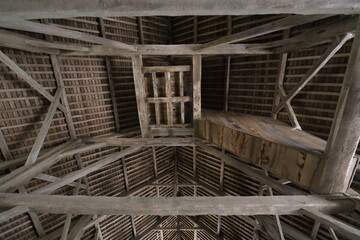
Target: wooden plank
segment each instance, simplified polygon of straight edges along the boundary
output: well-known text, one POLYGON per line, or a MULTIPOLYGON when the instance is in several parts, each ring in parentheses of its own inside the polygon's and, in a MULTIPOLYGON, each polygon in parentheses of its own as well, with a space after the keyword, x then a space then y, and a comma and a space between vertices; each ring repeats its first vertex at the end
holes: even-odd
POLYGON ((154 0, 150 2, 141 0, 128 0, 122 1, 110 0, 105 3, 95 1, 77 0, 64 4, 57 2, 49 2, 45 0, 33 0, 22 2, 6 0, 1 2, 0 8, 1 18, 6 20, 23 19, 56 18, 89 17, 144 16, 179 16, 200 15, 204 16, 209 15, 247 15, 251 14, 255 15, 270 14, 301 14, 305 15, 314 14, 360 14, 360 3, 356 0, 347 0, 349 1, 334 0, 330 2, 326 0, 313 1, 299 0, 291 4, 286 0, 257 1, 247 0, 240 1, 234 0, 230 0, 225 2, 216 0, 205 0, 198 4, 194 5, 192 0, 181 0, 174 2, 165 2, 161 0, 154 0))
POLYGON ((355 203, 347 197, 339 196, 316 195, 274 196, 248 196, 244 197, 240 196, 206 197, 123 197, 87 196, 73 196, 32 194, 0 193, 0 207, 28 206, 31 211, 38 213, 44 212, 54 214, 64 214, 68 213, 79 214, 114 215, 152 215, 156 216, 183 215, 191 216, 206 215, 219 215, 223 216, 236 215, 297 215, 301 209, 305 208, 311 211, 320 211, 327 214, 344 213, 342 214, 351 213, 355 208, 355 203))
POLYGON ((192 136, 193 134, 193 128, 171 128, 165 129, 163 128, 151 127, 150 134, 151 136, 156 137, 166 137, 173 136, 171 137, 178 136, 192 136))
MULTIPOLYGON (((8 57, 0 50, 0 61, 2 62, 9 68, 18 75, 33 88, 36 90, 47 99, 51 102, 55 102, 55 97, 51 95, 48 91, 37 82, 28 74, 23 70, 13 61, 8 57)), ((66 108, 60 102, 59 107, 63 112, 66 112, 66 108)))
POLYGON ((144 44, 144 35, 143 30, 142 17, 137 17, 136 20, 137 20, 137 24, 139 37, 139 42, 140 44, 144 44))
POLYGON ((17 20, 15 21, 0 21, 0 26, 4 28, 13 29, 31 32, 39 33, 56 36, 61 37, 69 38, 103 45, 121 49, 129 51, 136 51, 136 47, 116 41, 80 32, 66 29, 48 25, 34 22, 21 20, 17 20))
POLYGON ((106 142, 108 146, 139 146, 137 145, 146 146, 194 146, 194 142, 193 138, 92 138, 94 139, 89 139, 89 142, 106 142))
POLYGON ((319 191, 323 193, 346 192, 352 179, 358 161, 353 158, 358 146, 360 135, 360 97, 359 93, 360 89, 360 73, 358 67, 360 63, 360 21, 359 21, 349 60, 348 66, 345 74, 344 81, 335 116, 335 121, 332 126, 331 134, 329 139, 326 153, 327 157, 323 175, 319 184, 319 191))
POLYGON ((289 28, 300 25, 319 20, 325 18, 329 17, 329 15, 315 15, 311 16, 293 15, 295 16, 290 16, 259 26, 237 33, 203 44, 199 49, 204 49, 216 46, 220 46, 225 44, 229 44, 235 42, 241 41, 260 36, 289 28))
POLYGON ((150 97, 146 98, 146 103, 174 103, 179 102, 183 103, 186 102, 190 102, 192 98, 189 96, 177 96, 179 97, 173 96, 175 97, 150 97))
POLYGON ((301 192, 295 189, 288 186, 284 185, 273 179, 269 177, 254 169, 248 165, 233 158, 228 155, 213 148, 207 145, 201 141, 196 141, 196 145, 212 155, 224 160, 225 163, 236 168, 240 170, 246 174, 259 181, 270 186, 278 192, 284 194, 291 194, 295 195, 298 194, 302 194, 301 192))
MULTIPOLYGON (((159 90, 158 92, 159 85, 159 81, 156 75, 156 72, 152 72, 152 82, 153 86, 154 98, 158 98, 159 96, 159 90)), ((156 124, 160 124, 161 122, 160 108, 160 104, 156 102, 155 103, 155 112, 156 124)))
POLYGON ((135 89, 137 104, 138 113, 140 125, 142 136, 144 138, 149 136, 149 119, 148 114, 147 105, 145 101, 146 96, 145 85, 144 76, 142 72, 142 57, 140 56, 135 56, 133 57, 132 58, 132 67, 135 86, 135 89))
POLYGON ((176 66, 162 66, 144 67, 142 69, 143 73, 163 72, 182 72, 191 71, 191 66, 187 65, 180 65, 176 66))
MULTIPOLYGON (((171 79, 171 73, 169 72, 165 72, 165 86, 166 98, 168 99, 172 98, 172 94, 171 79)), ((167 102, 167 121, 167 125, 171 126, 174 124, 173 113, 173 106, 172 102, 167 102)))
POLYGON ((331 216, 325 214, 316 210, 302 209, 301 211, 304 215, 313 219, 327 226, 332 228, 338 233, 350 239, 354 239, 355 240, 359 238, 360 234, 360 230, 345 223, 331 216))
MULTIPOLYGON (((179 72, 179 93, 182 98, 184 95, 184 77, 183 72, 179 72)), ((181 102, 180 109, 180 114, 181 124, 185 124, 185 106, 184 102, 181 102)), ((190 99, 189 99, 190 101, 192 100, 190 99)))
POLYGON ((226 58, 226 75, 224 91, 224 111, 227 112, 228 110, 229 92, 230 78, 231 62, 231 58, 232 57, 228 56, 226 58))
POLYGON ((58 88, 54 97, 55 97, 55 101, 51 103, 45 118, 35 141, 26 161, 25 166, 33 165, 36 161, 44 142, 49 129, 58 106, 59 106, 61 97, 62 97, 64 89, 65 88, 62 87, 58 88))
POLYGON ((275 110, 275 113, 277 113, 281 110, 284 105, 285 102, 290 102, 305 86, 322 68, 340 49, 349 39, 353 38, 353 33, 349 33, 339 39, 337 37, 317 61, 307 72, 304 76, 293 88, 286 96, 287 97, 283 98, 279 105, 275 110))
MULTIPOLYGON (((34 178, 48 182, 54 182, 60 179, 60 178, 46 174, 41 173, 37 175, 34 178)), ((79 184, 76 183, 71 183, 67 184, 68 186, 75 187, 79 184)), ((86 187, 86 185, 84 184, 80 184, 80 188, 83 189, 87 188, 86 187)))
POLYGON ((114 153, 103 159, 85 167, 81 169, 72 172, 66 175, 58 180, 32 192, 34 194, 50 194, 57 189, 85 176, 90 173, 100 169, 105 166, 125 156, 133 153, 141 149, 142 145, 141 144, 137 144, 137 145, 126 149, 120 152, 114 153))
POLYGON ((202 63, 201 56, 199 55, 194 55, 192 59, 193 69, 193 119, 200 119, 201 117, 201 73, 202 63))
POLYGON ((29 208, 26 206, 17 206, 5 211, 0 212, 0 223, 2 223, 11 219, 21 214, 29 212, 29 208))
POLYGON ((103 46, 99 45, 89 46, 90 51, 86 52, 80 51, 65 52, 61 52, 61 55, 70 56, 121 56, 119 55, 126 56, 151 55, 154 56, 165 56, 169 55, 178 56, 205 55, 224 55, 247 54, 252 54, 256 55, 269 54, 274 53, 273 51, 264 49, 257 49, 251 48, 254 44, 232 44, 209 48, 210 49, 197 50, 202 44, 181 44, 179 45, 133 45, 137 48, 137 52, 130 52, 120 49, 112 47, 103 46))

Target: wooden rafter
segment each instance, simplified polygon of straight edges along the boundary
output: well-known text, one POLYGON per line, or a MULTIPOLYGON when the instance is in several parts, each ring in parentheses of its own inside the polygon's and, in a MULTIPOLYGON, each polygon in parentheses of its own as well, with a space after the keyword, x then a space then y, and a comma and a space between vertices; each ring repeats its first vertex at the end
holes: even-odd
POLYGON ((286 96, 287 97, 282 97, 281 101, 277 107, 276 108, 274 113, 278 113, 285 105, 285 104, 290 102, 305 86, 322 68, 340 49, 349 39, 353 38, 354 35, 351 32, 340 38, 336 38, 323 54, 317 61, 307 72, 304 76, 293 88, 286 96))
POLYGON ((296 15, 287 17, 259 26, 237 33, 203 44, 199 49, 204 49, 212 47, 219 46, 236 42, 260 36, 292 27, 322 19, 330 16, 328 15, 319 15, 307 16, 296 15))
POLYGON ((79 40, 103 45, 126 50, 129 51, 136 51, 135 47, 130 45, 104 38, 77 31, 70 30, 48 25, 44 24, 27 21, 21 20, 16 21, 0 21, 0 26, 4 28, 33 32, 51 35, 79 40))
MULTIPOLYGON (((13 61, 0 50, 0 61, 2 62, 14 72, 18 75, 33 88, 36 90, 47 99, 51 102, 51 103, 56 101, 55 97, 51 95, 48 91, 37 82, 28 74, 23 70, 13 61)), ((59 108, 64 112, 66 112, 66 107, 62 104, 58 104, 59 108)))
POLYGON ((192 59, 193 69, 193 119, 197 119, 201 118, 201 73, 202 63, 201 56, 199 55, 194 55, 192 59))

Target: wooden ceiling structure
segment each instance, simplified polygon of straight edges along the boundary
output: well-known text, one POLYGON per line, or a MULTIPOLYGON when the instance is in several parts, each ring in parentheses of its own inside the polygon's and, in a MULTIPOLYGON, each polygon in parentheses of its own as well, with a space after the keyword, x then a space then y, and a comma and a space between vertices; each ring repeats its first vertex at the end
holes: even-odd
POLYGON ((0 175, 0 239, 160 239, 206 239, 282 239, 360 239, 360 181, 358 147, 360 136, 360 38, 360 3, 354 0, 340 1, 298 1, 290 4, 286 1, 225 1, 205 0, 195 4, 189 0, 163 2, 159 1, 92 1, 46 2, 41 0, 0 2, 0 175))

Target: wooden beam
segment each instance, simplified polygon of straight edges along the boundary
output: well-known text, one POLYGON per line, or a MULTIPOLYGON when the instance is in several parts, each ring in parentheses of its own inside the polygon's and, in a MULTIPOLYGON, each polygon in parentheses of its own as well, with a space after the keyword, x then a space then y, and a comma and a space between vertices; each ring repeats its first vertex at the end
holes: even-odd
POLYGON ((26 206, 17 206, 5 211, 0 212, 0 223, 10 220, 10 219, 19 215, 25 213, 29 212, 29 208, 26 206))
POLYGON ((90 173, 100 169, 105 166, 125 156, 133 153, 141 149, 143 145, 139 144, 136 146, 134 146, 126 149, 120 152, 117 152, 110 155, 103 159, 85 167, 76 171, 74 171, 66 175, 58 180, 43 187, 31 193, 38 194, 50 194, 57 189, 85 176, 90 173))
POLYGON ((104 142, 109 146, 136 146, 140 145, 145 146, 194 146, 194 142, 193 138, 93 138, 86 141, 93 142, 104 142))
POLYGON ((135 85, 135 89, 137 104, 138 114, 142 137, 145 138, 149 136, 149 119, 148 114, 147 105, 145 101, 146 96, 145 85, 144 75, 142 71, 142 65, 143 65, 141 56, 136 56, 132 57, 132 64, 133 76, 135 85))
POLYGON ((285 29, 304 24, 322 19, 332 15, 315 15, 311 16, 293 15, 259 26, 237 33, 203 44, 199 49, 204 49, 216 46, 219 46, 249 39, 285 29))
POLYGON ((49 129, 51 124, 53 120, 53 118, 60 103, 60 100, 63 94, 64 89, 65 88, 62 87, 58 88, 54 97, 55 101, 51 103, 45 118, 39 132, 37 137, 34 143, 26 161, 25 166, 33 165, 36 161, 44 142, 49 129))
POLYGON ((120 2, 115 0, 109 0, 105 3, 96 1, 76 0, 65 4, 58 2, 49 2, 45 0, 31 0, 24 2, 5 0, 0 3, 1 19, 9 20, 20 19, 59 18, 85 17, 138 16, 179 16, 200 15, 204 16, 209 15, 247 15, 251 14, 255 15, 272 14, 302 14, 306 15, 313 14, 360 14, 360 3, 356 0, 347 0, 349 1, 334 0, 330 2, 326 0, 311 1, 299 0, 291 4, 286 0, 257 1, 247 0, 240 1, 234 0, 230 0, 225 2, 217 0, 205 0, 195 5, 192 0, 181 0, 174 2, 165 2, 161 0, 154 0, 150 2, 145 0, 125 0, 120 2))
MULTIPOLYGON (((171 83, 172 81, 171 77, 171 73, 169 72, 165 72, 165 94, 167 99, 170 99, 172 96, 172 90, 171 83)), ((174 122, 173 115, 173 105, 171 101, 169 101, 166 103, 167 109, 166 114, 167 112, 167 125, 172 126, 173 126, 174 122)))
POLYGON ((188 216, 185 217, 187 218, 192 222, 200 227, 214 239, 217 240, 223 240, 223 238, 218 234, 214 232, 204 224, 199 221, 194 217, 188 216))
POLYGON ((167 129, 163 128, 151 127, 150 134, 151 136, 156 137, 166 137, 173 136, 171 137, 178 136, 192 136, 193 134, 193 128, 169 128, 167 129))
POLYGON ((193 71, 193 119, 197 119, 201 118, 201 80, 202 60, 200 55, 195 55, 192 57, 193 71))
POLYGON ((143 238, 152 231, 153 231, 153 229, 157 228, 157 227, 168 219, 168 217, 162 217, 158 219, 155 223, 151 225, 144 231, 136 237, 134 237, 130 240, 139 240, 143 238))
POLYGON ((0 149, 5 159, 5 160, 9 161, 7 160, 12 160, 12 155, 10 151, 6 142, 6 140, 3 134, 1 128, 0 131, 0 149))
MULTIPOLYGON (((179 91, 180 97, 184 97, 184 76, 183 72, 179 72, 179 91)), ((186 103, 182 102, 180 104, 180 116, 181 124, 185 124, 185 104, 186 103)), ((189 99, 190 101, 192 100, 190 99, 189 99)))
MULTIPOLYGON (((107 56, 105 56, 105 65, 108 78, 109 85, 112 102, 114 118, 116 130, 118 132, 120 132, 120 125, 118 108, 116 98, 115 86, 114 85, 112 76, 111 71, 111 65, 110 58, 107 56)), ((101 37, 105 38, 106 40, 106 32, 103 18, 99 18, 100 33, 101 37)))
POLYGON ((326 50, 323 54, 316 62, 307 72, 302 78, 293 88, 282 100, 279 105, 275 110, 275 113, 278 113, 282 108, 286 102, 290 102, 305 86, 326 64, 340 49, 346 42, 352 38, 353 38, 353 34, 351 32, 340 38, 336 38, 326 50))
POLYGON ((137 56, 141 55, 160 56, 180 56, 203 55, 227 55, 244 54, 259 55, 275 53, 273 51, 264 49, 255 49, 251 48, 254 44, 232 44, 200 50, 196 50, 202 45, 200 44, 181 44, 179 45, 133 45, 137 48, 137 52, 130 52, 119 49, 112 47, 103 46, 99 45, 89 46, 90 51, 86 52, 82 51, 71 51, 61 52, 60 54, 65 56, 69 55, 84 56, 121 56, 119 55, 128 56, 137 56))
POLYGON ((0 21, 0 27, 24 31, 39 33, 55 36, 68 38, 94 43, 121 49, 129 51, 136 51, 136 47, 116 41, 80 32, 66 29, 44 24, 29 21, 19 20, 16 21, 0 21))
POLYGON ((29 181, 34 177, 40 173, 46 170, 54 164, 64 158, 72 156, 77 153, 85 152, 90 150, 106 146, 106 143, 98 143, 82 146, 80 148, 78 143, 72 140, 71 140, 51 150, 40 156, 38 160, 34 165, 30 166, 23 166, 0 178, 0 191, 5 192, 13 189, 19 186, 23 185, 29 181))
POLYGON ((162 66, 144 67, 142 69, 143 73, 163 72, 182 72, 191 71, 191 66, 187 65, 180 65, 176 66, 162 66))
POLYGON ((70 213, 82 215, 88 214, 105 215, 153 215, 157 216, 182 215, 192 216, 205 215, 220 215, 224 216, 235 215, 298 215, 301 209, 315 210, 330 214, 340 213, 344 214, 353 212, 355 208, 355 204, 353 200, 347 197, 337 196, 318 195, 272 196, 248 196, 244 197, 240 196, 208 197, 118 197, 92 196, 72 196, 54 195, 34 194, 0 193, 0 207, 5 208, 20 206, 28 206, 31 211, 38 213, 65 214, 70 213))
MULTIPOLYGON (((41 40, 34 39, 25 35, 4 30, 0 30, 0 46, 23 50, 31 52, 48 54, 81 56, 127 56, 150 55, 166 56, 167 55, 194 55, 198 54, 205 55, 220 55, 249 54, 270 54, 275 52, 273 50, 269 50, 259 47, 259 44, 235 44, 227 45, 205 49, 200 51, 195 50, 201 46, 200 44, 161 45, 132 45, 138 50, 135 52, 131 52, 118 48, 100 45, 87 45, 81 44, 73 45, 66 43, 57 43, 41 40), (69 50, 71 49, 77 49, 75 50, 69 50)), ((51 37, 53 36, 47 35, 45 35, 51 37)))
POLYGON ((78 240, 80 240, 85 231, 85 226, 91 221, 92 217, 91 215, 84 215, 86 216, 81 216, 80 218, 75 225, 70 231, 67 239, 78 240))
POLYGON ((344 84, 340 96, 330 136, 326 150, 327 160, 323 162, 326 163, 319 186, 319 191, 323 193, 346 192, 353 176, 358 161, 353 158, 357 148, 360 137, 360 93, 360 72, 358 67, 360 63, 360 20, 357 27, 356 35, 353 43, 348 65, 344 79, 344 84))
POLYGON ((144 35, 143 30, 142 17, 137 17, 136 20, 137 20, 137 24, 139 39, 139 44, 144 44, 144 35))
POLYGON ((278 192, 284 194, 290 194, 294 195, 301 194, 303 193, 298 190, 282 184, 279 182, 265 175, 259 171, 242 162, 238 161, 226 154, 211 147, 207 145, 202 141, 196 141, 196 145, 212 155, 224 160, 225 164, 229 165, 236 168, 240 170, 251 177, 261 182, 270 186, 278 192))
MULTIPOLYGON (((47 90, 36 81, 28 74, 23 70, 13 61, 0 50, 0 61, 2 62, 15 73, 19 76, 33 88, 36 90, 47 99, 51 102, 55 102, 55 97, 50 94, 47 90)), ((64 105, 60 104, 59 103, 59 108, 64 112, 66 112, 66 109, 64 105)))
POLYGON ((302 209, 301 212, 302 213, 306 216, 311 218, 333 229, 338 233, 347 238, 355 240, 359 238, 360 234, 360 230, 345 223, 331 216, 325 214, 321 212, 307 209, 302 209))
MULTIPOLYGON (((60 178, 46 174, 41 173, 37 175, 33 178, 48 182, 54 182, 60 179, 60 178)), ((70 183, 66 185, 73 187, 75 187, 79 184, 72 182, 74 183, 70 183)), ((80 188, 83 189, 87 188, 86 187, 86 185, 84 184, 80 184, 80 188)))

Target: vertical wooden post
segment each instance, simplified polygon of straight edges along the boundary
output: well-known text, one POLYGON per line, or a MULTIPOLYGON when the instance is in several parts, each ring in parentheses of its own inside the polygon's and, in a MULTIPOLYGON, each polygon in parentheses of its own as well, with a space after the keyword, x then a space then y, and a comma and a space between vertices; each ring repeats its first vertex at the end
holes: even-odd
POLYGON ((353 43, 350 56, 349 61, 344 80, 344 83, 335 116, 335 120, 333 124, 331 137, 328 141, 326 156, 327 156, 324 162, 324 166, 319 186, 319 192, 324 193, 342 193, 346 191, 351 181, 356 165, 356 160, 353 158, 359 142, 360 136, 360 67, 360 20, 357 25, 356 34, 353 43))
POLYGON ((201 60, 201 55, 193 55, 192 61, 193 65, 193 119, 200 119, 201 117, 201 65, 202 67, 201 60))
POLYGON ((145 101, 146 95, 144 83, 144 76, 142 70, 142 57, 140 56, 133 56, 132 59, 133 79, 134 78, 135 89, 139 119, 140 126, 142 135, 142 137, 148 137, 149 135, 149 125, 147 109, 147 105, 145 101))
MULTIPOLYGON (((226 57, 225 70, 225 76, 224 95, 224 111, 227 112, 228 110, 228 106, 229 88, 230 79, 231 61, 231 57, 229 56, 226 57)), ((232 31, 232 16, 227 16, 227 35, 231 35, 232 31)))

